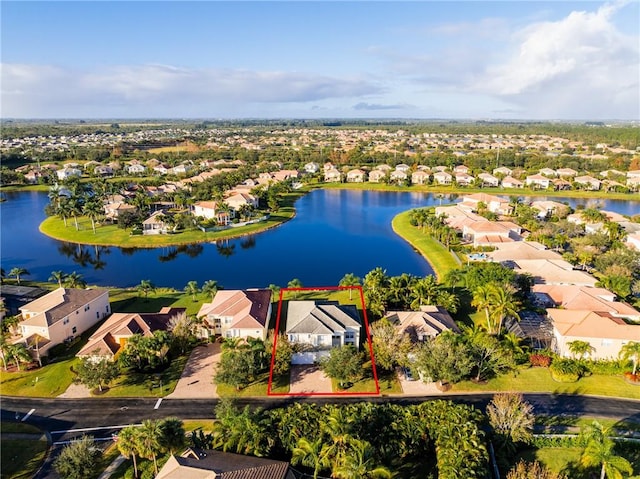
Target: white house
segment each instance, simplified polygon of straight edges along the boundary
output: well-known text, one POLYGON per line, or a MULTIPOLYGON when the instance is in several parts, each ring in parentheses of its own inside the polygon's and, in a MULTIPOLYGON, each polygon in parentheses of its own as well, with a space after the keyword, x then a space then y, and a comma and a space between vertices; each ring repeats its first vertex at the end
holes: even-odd
POLYGON ((79 177, 82 175, 82 171, 80 169, 71 167, 66 167, 64 168, 56 171, 57 176, 59 180, 64 180, 73 177, 79 177))
POLYGON ((338 170, 334 168, 332 169, 326 170, 324 174, 324 181, 327 182, 340 182, 342 178, 342 175, 339 170, 338 170))
POLYGON ((426 171, 422 170, 418 170, 414 172, 413 172, 411 176, 411 183, 414 184, 423 185, 428 183, 429 181, 430 174, 426 171))
POLYGON ((313 162, 308 162, 310 163, 305 164, 303 168, 306 173, 310 174, 314 174, 318 172, 319 170, 319 166, 317 163, 313 162))
POLYGON ((272 310, 271 299, 271 291, 267 289, 248 289, 246 290, 221 290, 217 292, 211 303, 204 303, 201 307, 197 316, 205 320, 198 333, 200 337, 207 338, 217 335, 229 338, 252 338, 266 339, 268 326, 272 310))
POLYGON ((202 217, 206 219, 217 219, 218 224, 227 225, 230 221, 233 214, 233 210, 229 211, 219 205, 214 201, 201 201, 193 204, 192 207, 192 214, 197 217, 202 217))
POLYGON ((575 177, 573 181, 578 184, 582 185, 588 190, 600 190, 602 182, 597 179, 587 175, 584 176, 575 177))
POLYGON ((331 348, 350 344, 359 349, 361 325, 356 307, 352 305, 341 305, 336 302, 304 301, 290 301, 287 308, 286 329, 286 334, 290 343, 303 345, 304 351, 293 354, 292 364, 311 364, 328 355, 331 348))
POLYGON ((81 289, 59 288, 19 308, 22 318, 18 326, 21 337, 18 341, 37 348, 40 355, 46 354, 50 347, 79 335, 96 324, 110 314, 109 295, 109 289, 81 289))
POLYGON ((496 177, 488 173, 481 173, 478 175, 478 179, 480 180, 482 185, 488 186, 495 187, 499 186, 500 182, 500 180, 496 177))
POLYGON ((551 181, 549 178, 544 176, 540 174, 532 175, 526 177, 525 182, 527 186, 532 186, 545 189, 549 188, 551 181))
POLYGON ((125 171, 130 174, 140 174, 145 172, 146 168, 145 166, 139 163, 133 163, 125 166, 125 171))
POLYGON ((387 174, 384 170, 378 169, 373 169, 369 174, 368 182, 377 183, 383 182, 387 175, 387 174))
POLYGON ((505 188, 523 188, 525 184, 521 181, 517 179, 510 176, 504 178, 501 183, 501 186, 505 188))
POLYGON ((365 181, 365 177, 366 173, 363 170, 359 169, 354 169, 347 172, 346 177, 346 181, 349 182, 356 182, 360 183, 365 181))
POLYGON ((444 171, 438 171, 433 175, 434 181, 438 184, 444 185, 448 185, 451 184, 453 178, 452 175, 444 171))

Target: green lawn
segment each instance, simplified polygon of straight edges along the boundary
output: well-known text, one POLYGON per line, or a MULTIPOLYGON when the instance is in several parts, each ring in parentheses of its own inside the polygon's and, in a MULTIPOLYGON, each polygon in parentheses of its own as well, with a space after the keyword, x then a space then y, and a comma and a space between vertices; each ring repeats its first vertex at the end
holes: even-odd
POLYGON ((3 479, 28 479, 32 478, 44 460, 48 446, 46 440, 10 439, 2 439, 0 442, 0 477, 3 479))
POLYGON ((640 387, 628 384, 621 376, 594 375, 582 378, 574 383, 559 383, 552 380, 549 370, 545 368, 531 368, 518 369, 517 374, 506 374, 482 384, 477 384, 471 381, 463 381, 452 386, 451 393, 470 392, 512 391, 533 392, 550 392, 556 394, 595 395, 640 399, 640 387))
POLYGON ((187 308, 187 314, 197 314, 200 308, 204 302, 211 302, 211 296, 201 293, 196 296, 196 301, 189 295, 171 288, 157 288, 155 292, 149 293, 146 298, 134 288, 116 288, 110 290, 110 298, 111 308, 113 312, 158 312, 161 308, 169 306, 176 307, 183 307, 187 308))
MULTIPOLYGON (((255 381, 239 391, 236 390, 234 386, 223 384, 218 384, 216 389, 219 396, 232 398, 241 397, 267 396, 269 373, 267 372, 263 374, 255 381)), ((289 377, 274 377, 272 388, 272 393, 281 394, 287 394, 289 391, 289 377)))
POLYGON ((410 211, 406 211, 396 216, 392 222, 392 227, 395 233, 399 235, 415 248, 431 265, 435 273, 437 278, 441 281, 450 270, 460 267, 453 253, 447 250, 447 248, 439 242, 410 224, 409 219, 409 215, 410 211))
POLYGON ((55 397, 65 392, 68 387, 72 382, 74 376, 70 368, 80 360, 74 358, 61 361, 47 365, 41 368, 35 369, 29 371, 13 372, 0 371, 0 388, 3 395, 12 396, 39 397, 55 397))
POLYGON ((531 449, 523 451, 518 459, 515 463, 521 458, 529 462, 537 461, 546 466, 550 469, 556 472, 560 472, 569 464, 578 462, 582 453, 583 449, 575 447, 560 447, 556 448, 548 447, 549 448, 531 449))
POLYGON ((10 433, 33 434, 41 434, 42 431, 36 427, 32 425, 21 422, 16 422, 0 421, 0 433, 10 433))

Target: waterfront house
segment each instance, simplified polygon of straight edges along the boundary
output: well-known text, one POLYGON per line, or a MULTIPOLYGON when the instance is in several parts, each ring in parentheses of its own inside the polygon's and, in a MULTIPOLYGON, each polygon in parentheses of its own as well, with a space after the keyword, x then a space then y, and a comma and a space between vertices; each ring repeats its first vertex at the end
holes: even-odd
POLYGON ((342 175, 339 170, 338 170, 334 168, 333 169, 325 170, 324 175, 324 181, 327 182, 340 182, 342 179, 342 175))
POLYGON ((452 183, 452 179, 453 179, 452 175, 444 171, 439 171, 435 173, 434 172, 433 178, 435 183, 442 185, 448 185, 452 183))
POLYGON ((388 311, 385 316, 395 327, 399 334, 408 334, 413 343, 424 341, 428 338, 433 338, 445 331, 460 332, 458 327, 446 309, 440 306, 426 305, 422 305, 419 311, 388 311))
POLYGON ((583 176, 575 177, 573 181, 577 184, 582 186, 585 190, 595 191, 600 190, 602 182, 597 179, 587 175, 583 176))
POLYGON ((411 183, 414 184, 421 185, 428 184, 430 175, 427 171, 422 170, 418 170, 414 172, 413 172, 411 176, 411 183))
POLYGON ((472 194, 463 196, 461 202, 457 205, 463 208, 469 209, 470 211, 477 212, 480 204, 484 204, 487 210, 496 214, 503 215, 509 215, 512 213, 513 209, 508 200, 493 195, 482 193, 472 194))
POLYGON ((499 175, 507 177, 512 175, 513 174, 513 170, 507 167, 502 166, 494 169, 492 170, 493 175, 499 175))
POLYGON ((171 225, 167 220, 167 214, 162 210, 158 210, 153 213, 146 219, 142 223, 142 229, 143 235, 150 235, 165 234, 171 229, 171 225))
POLYGON ((387 172, 383 170, 379 169, 374 169, 369 173, 368 177, 368 181, 374 183, 379 183, 384 181, 387 176, 387 172))
POLYGON ((525 184, 521 181, 517 179, 510 176, 508 176, 503 179, 501 183, 501 186, 505 188, 523 188, 525 184))
POLYGON ((77 353, 77 357, 104 357, 113 360, 134 334, 150 337, 156 331, 168 331, 173 321, 186 314, 186 308, 163 307, 158 313, 113 313, 88 340, 86 345, 77 353))
POLYGON ((556 170, 557 175, 562 178, 571 178, 577 176, 578 172, 575 170, 571 168, 561 168, 556 170))
POLYGON ((396 169, 390 173, 390 183, 401 184, 402 184, 407 181, 408 177, 409 177, 406 171, 396 169))
POLYGON ((229 211, 228 206, 223 207, 214 201, 200 201, 192 204, 192 214, 197 217, 201 217, 207 219, 215 219, 219 225, 228 225, 234 214, 233 210, 229 211))
POLYGON ((206 339, 213 336, 218 335, 228 338, 252 338, 266 339, 272 307, 271 302, 271 291, 267 289, 247 289, 245 290, 221 290, 217 292, 211 303, 204 303, 201 307, 197 316, 203 319, 203 323, 199 330, 198 335, 206 339))
POLYGON ((548 177, 556 177, 558 176, 556 171, 550 168, 543 168, 539 170, 539 174, 548 177))
POLYGON ((304 350, 293 354, 292 364, 311 364, 328 355, 331 348, 350 344, 359 349, 361 325, 358 312, 354 305, 341 305, 336 302, 312 301, 289 301, 287 309, 286 324, 286 334, 290 343, 301 345, 304 350))
POLYGON ((22 319, 18 325, 20 336, 17 342, 22 342, 37 347, 40 356, 45 355, 51 347, 78 336, 96 324, 110 314, 109 295, 109 290, 100 288, 90 289, 59 288, 19 308, 22 319))
POLYGON ((360 169, 354 169, 347 172, 346 177, 346 181, 348 182, 352 182, 361 183, 365 181, 365 175, 366 175, 365 171, 364 171, 360 169))
POLYGON ((500 180, 496 177, 488 173, 481 173, 477 176, 480 181, 482 186, 496 187, 500 185, 500 180))
POLYGON ((455 173, 455 180, 458 185, 467 186, 472 185, 475 181, 475 177, 472 176, 466 173, 455 173))
POLYGON ((540 174, 532 175, 526 177, 525 181, 526 185, 536 188, 544 189, 548 189, 551 184, 551 180, 547 177, 540 174))

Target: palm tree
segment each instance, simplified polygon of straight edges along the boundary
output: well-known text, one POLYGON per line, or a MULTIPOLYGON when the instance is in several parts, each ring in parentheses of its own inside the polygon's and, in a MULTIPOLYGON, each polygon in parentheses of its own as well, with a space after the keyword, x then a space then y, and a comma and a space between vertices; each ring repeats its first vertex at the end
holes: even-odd
POLYGON ((150 281, 152 280, 141 280, 140 284, 135 288, 140 292, 144 294, 145 298, 146 300, 147 298, 149 293, 155 291, 155 285, 150 281))
POLYGON ((0 331, 0 360, 2 361, 5 372, 8 368, 7 363, 7 359, 11 344, 8 341, 9 334, 4 331, 0 331))
POLYGON ((59 288, 62 288, 63 284, 64 281, 66 277, 66 273, 62 271, 58 270, 59 271, 53 271, 50 276, 49 281, 56 282, 58 282, 59 288))
POLYGON ((313 469, 313 479, 317 479, 320 471, 327 469, 330 465, 329 461, 326 455, 326 446, 322 438, 320 437, 314 441, 310 441, 304 438, 299 438, 296 447, 293 449, 291 462, 295 465, 299 464, 313 469))
POLYGON ((219 288, 217 281, 213 280, 206 280, 202 287, 202 292, 206 294, 211 295, 212 300, 212 302, 219 288))
POLYGON ((164 419, 160 423, 161 434, 160 439, 160 444, 163 450, 169 452, 170 454, 174 454, 184 447, 185 443, 185 432, 182 420, 175 417, 169 417, 164 419))
POLYGON ((82 277, 82 275, 74 271, 67 275, 64 281, 64 285, 69 288, 82 288, 86 287, 86 281, 82 277))
POLYGON ((132 458, 134 469, 134 477, 137 478, 138 474, 136 457, 139 452, 139 428, 132 426, 122 428, 117 437, 117 445, 118 449, 123 456, 128 459, 130 457, 132 458))
POLYGON ((200 291, 199 287, 198 286, 197 281, 189 281, 185 287, 184 289, 185 293, 186 293, 192 296, 192 300, 196 302, 196 296, 200 291))
POLYGON ((28 363, 32 361, 32 358, 25 344, 21 343, 16 343, 8 346, 6 350, 8 356, 16 366, 17 370, 20 371, 20 363, 28 363))
POLYGON ((334 478, 343 479, 389 479, 394 476, 389 469, 383 466, 378 465, 377 461, 376 452, 369 442, 362 440, 353 439, 349 444, 349 448, 342 461, 333 471, 334 478))
POLYGON ((572 341, 567 343, 567 345, 569 350, 575 357, 579 359, 583 359, 589 354, 595 351, 595 348, 587 341, 577 340, 572 341))
POLYGON ((499 336, 501 333, 503 322, 506 318, 511 317, 518 318, 518 310, 520 305, 515 296, 515 289, 509 285, 505 285, 498 288, 494 288, 490 296, 490 306, 493 314, 498 320, 498 328, 496 332, 499 336))
POLYGON ((580 213, 581 219, 587 222, 592 223, 604 222, 606 219, 606 215, 599 210, 594 208, 586 208, 580 213))
POLYGON ((477 310, 484 309, 485 311, 487 326, 487 331, 489 334, 493 334, 494 327, 489 310, 491 305, 491 297, 495 288, 493 284, 489 283, 477 287, 473 292, 472 306, 474 306, 477 310))
POLYGON ((17 284, 20 285, 20 277, 26 275, 30 275, 29 271, 24 268, 16 267, 15 267, 10 270, 9 275, 10 276, 15 276, 16 278, 17 284))
POLYGON ((56 210, 56 214, 64 221, 65 229, 68 225, 66 220, 73 215, 72 201, 67 197, 63 197, 58 203, 56 210))
POLYGON ((162 445, 160 440, 162 432, 159 421, 147 419, 147 420, 142 421, 142 425, 138 431, 139 437, 138 435, 139 455, 147 459, 153 459, 154 465, 155 475, 158 475, 157 458, 157 454, 162 452, 162 445))
POLYGON ((272 301, 276 301, 274 300, 279 297, 280 291, 281 288, 278 286, 274 284, 269 284, 268 289, 271 290, 272 294, 272 301))
POLYGON ((429 275, 416 281, 410 293, 412 299, 411 308, 417 310, 423 305, 430 305, 435 303, 437 298, 441 291, 436 279, 433 275, 429 275))
POLYGON ((343 276, 339 283, 339 286, 344 287, 349 287, 349 299, 352 300, 353 286, 359 286, 361 283, 361 278, 352 273, 348 273, 343 276))
POLYGON ((96 232, 96 219, 100 217, 103 213, 103 209, 101 203, 94 197, 85 199, 85 201, 82 210, 85 216, 89 217, 92 223, 92 227, 94 235, 96 232))
POLYGON ((6 278, 6 272, 4 268, 0 268, 0 284, 2 284, 3 283, 5 278, 6 278))
POLYGON ((623 477, 622 473, 633 475, 633 469, 628 460, 614 453, 615 442, 608 437, 608 429, 603 428, 596 420, 582 434, 588 441, 580 459, 580 463, 584 466, 589 467, 601 466, 600 479, 604 479, 608 477, 612 479, 620 479, 623 477))
MULTIPOLYGON (((296 278, 295 278, 288 282, 287 287, 290 289, 298 289, 303 287, 303 285, 300 279, 296 278)), ((298 292, 294 290, 294 298, 297 298, 298 292)))
POLYGON ((622 346, 620 352, 620 357, 625 361, 632 360, 633 364, 633 369, 632 373, 635 377, 638 363, 640 360, 640 342, 630 341, 622 346))

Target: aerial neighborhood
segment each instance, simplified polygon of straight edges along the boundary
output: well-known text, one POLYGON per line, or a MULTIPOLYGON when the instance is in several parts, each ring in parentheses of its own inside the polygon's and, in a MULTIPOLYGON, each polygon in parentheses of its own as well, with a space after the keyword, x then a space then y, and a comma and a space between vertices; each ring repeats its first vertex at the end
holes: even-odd
MULTIPOLYGON (((288 284, 225 289, 223 271, 213 270, 203 285, 191 280, 182 291, 143 279, 136 287, 88 286, 76 272, 52 271, 50 277, 30 281, 31 273, 19 265, 2 272, 2 385, 15 395, 29 394, 56 364, 69 364, 54 390, 37 393, 65 398, 118 397, 197 398, 290 397, 300 409, 291 416, 317 413, 300 398, 317 395, 341 397, 435 398, 428 414, 468 414, 446 400, 450 393, 527 392, 531 384, 577 392, 583 386, 592 394, 634 396, 640 380, 640 215, 613 211, 593 203, 594 198, 639 202, 640 151, 622 141, 607 143, 580 135, 487 133, 471 127, 469 133, 429 132, 429 128, 223 127, 140 129, 112 125, 110 132, 3 137, 0 150, 19 165, 9 171, 3 164, 2 187, 40 191, 49 198, 40 232, 71 245, 74 254, 88 244, 97 252, 102 245, 146 248, 216 242, 222 255, 228 238, 258 233, 295 218, 295 200, 317 190, 411 192, 430 194, 431 206, 406 208, 393 219, 393 231, 423 256, 435 274, 388 274, 384 264, 367 272, 345 272, 340 284, 305 288, 295 277, 288 284), (20 374, 38 376, 27 384, 9 381, 20 374), (585 199, 577 206, 566 198, 585 199), (25 161, 26 147, 35 156, 25 161)), ((329 443, 337 437, 326 424, 339 424, 340 406, 328 405, 315 426, 261 449, 240 447, 232 440, 233 418, 282 424, 294 420, 284 407, 249 417, 221 402, 212 436, 192 434, 189 449, 167 453, 162 467, 152 462, 157 477, 237 477, 233 473, 260 471, 243 477, 302 477, 296 468, 340 476, 340 457, 314 465, 305 458, 312 441, 329 443)), ((472 432, 459 430, 461 442, 482 434, 476 423, 472 432)), ((367 436, 350 447, 371 447, 375 440, 367 436)), ((405 470, 387 457, 384 470, 405 470)), ((524 449, 530 442, 508 439, 514 448, 524 449)), ((488 464, 489 454, 482 445, 482 468, 488 464)), ((144 457, 136 447, 126 458, 144 457)))

